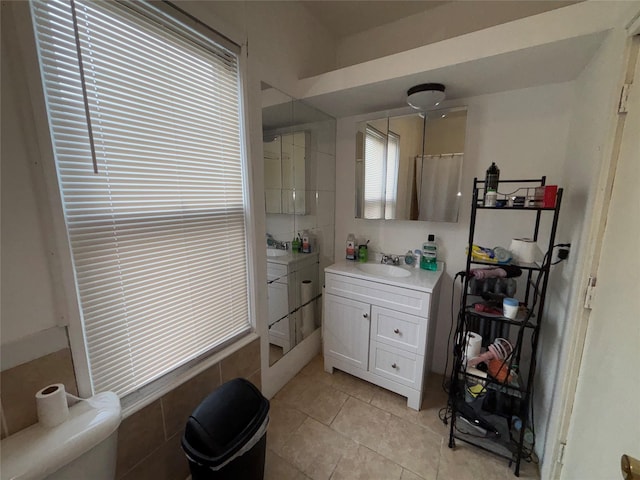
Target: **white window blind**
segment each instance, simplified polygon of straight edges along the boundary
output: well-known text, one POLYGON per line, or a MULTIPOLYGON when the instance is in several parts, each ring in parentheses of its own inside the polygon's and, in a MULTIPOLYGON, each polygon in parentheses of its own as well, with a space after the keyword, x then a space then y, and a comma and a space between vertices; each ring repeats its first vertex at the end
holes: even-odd
POLYGON ((149 4, 82 1, 32 1, 32 9, 64 213, 71 250, 94 391, 112 390, 123 396, 250 329, 247 271, 240 84, 237 53, 183 26, 149 4), (89 132, 93 133, 97 173, 94 173, 89 132), (80 60, 83 65, 87 112, 85 108, 80 60), (76 12, 78 36, 74 32, 73 8, 76 12))
POLYGON ((364 190, 364 218, 371 219, 377 219, 384 218, 384 202, 385 198, 384 194, 385 182, 385 135, 370 127, 367 127, 365 134, 364 170, 365 183, 364 190))
POLYGON ((400 136, 390 131, 388 135, 386 174, 385 203, 385 219, 396 219, 396 213, 398 182, 399 159, 400 149, 400 136))

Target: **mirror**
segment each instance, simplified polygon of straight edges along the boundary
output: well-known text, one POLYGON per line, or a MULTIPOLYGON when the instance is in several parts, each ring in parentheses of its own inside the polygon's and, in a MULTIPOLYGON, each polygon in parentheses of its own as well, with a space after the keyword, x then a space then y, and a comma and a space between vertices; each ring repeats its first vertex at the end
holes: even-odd
POLYGON ((263 82, 262 87, 263 148, 266 224, 266 241, 269 359, 269 364, 273 365, 320 326, 321 312, 321 286, 324 281, 324 267, 333 262, 335 175, 335 119, 301 101, 297 100, 263 82), (310 253, 292 252, 292 242, 299 234, 309 239, 310 253))
POLYGON ((356 219, 415 220, 441 222, 457 222, 460 198, 460 186, 464 153, 467 111, 466 106, 371 120, 359 124, 356 136, 356 219))

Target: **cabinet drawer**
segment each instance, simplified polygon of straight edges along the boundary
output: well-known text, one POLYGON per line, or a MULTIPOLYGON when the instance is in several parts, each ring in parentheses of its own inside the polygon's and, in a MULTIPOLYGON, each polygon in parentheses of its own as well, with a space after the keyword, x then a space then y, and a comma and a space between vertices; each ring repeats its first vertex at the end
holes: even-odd
POLYGON ((279 264, 267 262, 267 278, 268 282, 273 282, 274 280, 278 280, 281 283, 285 283, 288 279, 279 280, 281 277, 287 277, 288 269, 286 265, 279 264))
POLYGON ((414 354, 386 345, 375 342, 371 342, 371 346, 369 370, 373 373, 388 379, 419 390, 421 388, 421 384, 423 365, 423 357, 419 355, 414 354))
POLYGON ((372 330, 371 337, 372 341, 382 343, 396 347, 408 352, 424 355, 425 351, 426 336, 426 319, 403 313, 373 306, 372 309, 372 330))
POLYGON ((364 280, 357 278, 331 273, 325 273, 325 288, 327 293, 364 302, 402 312, 428 318, 430 307, 430 293, 364 280))

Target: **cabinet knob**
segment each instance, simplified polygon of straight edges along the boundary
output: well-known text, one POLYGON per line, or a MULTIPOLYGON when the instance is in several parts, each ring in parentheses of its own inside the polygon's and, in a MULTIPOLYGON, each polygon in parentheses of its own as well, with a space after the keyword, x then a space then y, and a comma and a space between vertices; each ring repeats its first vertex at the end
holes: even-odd
POLYGON ((390 366, 392 366, 392 368, 397 369, 397 365, 398 364, 394 363, 390 366))
POLYGON ((400 333, 399 329, 395 329, 392 331, 396 334, 399 334, 400 333))
POLYGON ((368 314, 367 313, 363 313, 363 317, 366 318, 368 318, 368 314))

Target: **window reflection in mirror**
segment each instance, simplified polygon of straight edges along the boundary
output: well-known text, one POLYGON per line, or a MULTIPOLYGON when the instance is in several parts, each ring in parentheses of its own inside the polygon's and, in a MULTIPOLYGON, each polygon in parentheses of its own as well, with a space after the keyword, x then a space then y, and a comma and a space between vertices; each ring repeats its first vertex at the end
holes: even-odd
POLYGON ((466 125, 466 107, 454 108, 372 120, 360 123, 356 136, 356 218, 373 219, 387 219, 456 222, 458 217, 466 125))

